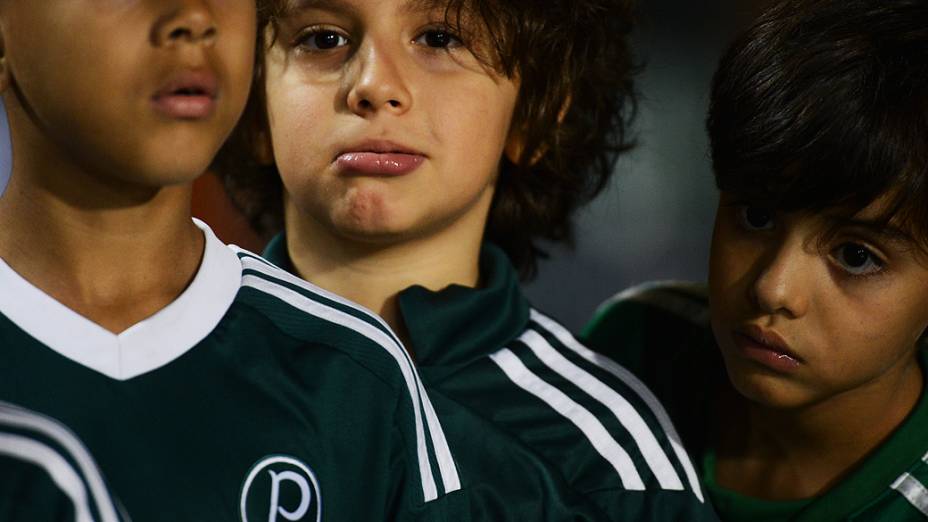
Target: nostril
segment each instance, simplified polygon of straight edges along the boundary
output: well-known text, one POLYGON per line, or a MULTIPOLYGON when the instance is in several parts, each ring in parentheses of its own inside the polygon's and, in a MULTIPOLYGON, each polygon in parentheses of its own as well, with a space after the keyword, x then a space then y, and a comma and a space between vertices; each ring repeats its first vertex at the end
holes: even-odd
POLYGON ((396 108, 400 106, 400 105, 399 101, 395 100, 389 100, 388 103, 391 107, 396 108))

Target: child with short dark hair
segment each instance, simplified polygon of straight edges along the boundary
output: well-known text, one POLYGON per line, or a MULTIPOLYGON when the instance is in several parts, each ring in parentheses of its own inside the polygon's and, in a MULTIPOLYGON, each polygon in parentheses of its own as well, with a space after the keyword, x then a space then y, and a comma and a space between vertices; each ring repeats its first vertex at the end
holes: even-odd
MULTIPOLYGON (((191 182, 207 168, 244 108, 253 71, 256 14, 254 0, 42 0, 4 0, 0 2, 0 87, 8 113, 13 147, 13 174, 0 205, 0 398, 37 414, 13 418, 25 437, 41 426, 68 426, 87 447, 133 520, 186 521, 242 520, 320 520, 325 505, 325 520, 386 520, 401 516, 407 501, 418 505, 439 499, 431 467, 454 465, 418 376, 392 332, 375 317, 276 268, 257 256, 222 245, 207 226, 190 218, 191 182)), ((43 508, 42 472, 31 467, 36 483, 3 476, 0 503, 32 516, 43 508)), ((41 454, 54 462, 58 480, 79 461, 52 434, 39 442, 41 454)), ((31 440, 3 438, 0 454, 37 457, 31 440)), ((79 493, 54 519, 88 520, 79 493)), ((68 492, 101 492, 86 474, 66 484, 68 492)), ((26 472, 25 466, 6 460, 0 473, 26 472)), ((101 512, 96 520, 114 520, 101 512)))
POLYGON ((260 228, 287 231, 273 240, 265 253, 270 260, 318 285, 351 298, 378 312, 407 341, 457 460, 461 507, 452 518, 480 520, 714 520, 671 424, 649 391, 620 367, 583 347, 560 325, 532 308, 520 290, 518 273, 530 275, 540 254, 538 239, 569 241, 571 215, 607 183, 617 154, 629 148, 625 133, 632 106, 632 61, 626 40, 634 14, 626 0, 537 1, 499 0, 406 1, 314 0, 306 2, 259 1, 264 53, 251 115, 220 160, 229 190, 260 228))
POLYGON ((708 123, 716 181, 721 193, 712 245, 708 292, 693 285, 658 285, 628 291, 602 309, 586 330, 586 341, 620 359, 639 374, 667 404, 689 450, 699 458, 708 493, 723 520, 922 520, 928 516, 928 402, 924 374, 928 358, 924 340, 928 317, 928 5, 919 0, 787 0, 772 8, 727 50, 714 79, 708 123))

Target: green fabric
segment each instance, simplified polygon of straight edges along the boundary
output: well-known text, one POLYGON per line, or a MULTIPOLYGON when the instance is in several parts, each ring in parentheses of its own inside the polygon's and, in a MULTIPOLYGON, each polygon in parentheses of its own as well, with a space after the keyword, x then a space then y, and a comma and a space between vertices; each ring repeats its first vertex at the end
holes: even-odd
MULTIPOLYGON (((480 289, 451 286, 435 293, 417 285, 402 291, 397 300, 422 379, 444 428, 461 476, 465 506, 453 520, 495 521, 685 521, 716 520, 710 508, 698 501, 688 485, 681 491, 661 488, 627 429, 602 403, 579 388, 574 381, 556 372, 535 354, 524 337, 535 335, 559 354, 626 398, 642 416, 673 464, 675 473, 682 478, 685 474, 658 422, 643 401, 623 381, 574 352, 549 327, 532 318, 531 307, 521 291, 517 275, 503 251, 487 243, 480 254, 480 289), (635 492, 623 486, 618 474, 576 426, 537 397, 516 386, 493 359, 506 347, 521 365, 580 406, 588 410, 628 452, 647 489, 635 492)), ((276 265, 292 268, 283 237, 277 237, 263 254, 276 265)))
MULTIPOLYGON (((114 380, 67 359, 26 334, 7 318, 0 314, 0 344, 4 352, 0 368, 0 398, 55 418, 72 429, 89 449, 133 521, 240 521, 240 505, 244 501, 248 520, 267 520, 276 475, 278 507, 292 513, 304 498, 312 498, 302 521, 314 520, 319 507, 325 521, 423 520, 455 520, 460 495, 454 493, 424 504, 416 456, 412 401, 395 361, 380 346, 354 330, 316 317, 255 288, 243 286, 223 319, 210 334, 182 356, 157 369, 124 381, 114 380), (311 473, 288 461, 279 462, 278 456, 295 459, 311 473), (307 486, 308 496, 301 494, 301 485, 307 486)), ((12 493, 0 487, 0 508, 10 505, 12 493)), ((285 287, 282 281, 247 270, 243 273, 285 287)), ((302 292, 303 297, 325 303, 327 298, 302 292)))
MULTIPOLYGON (((647 285, 625 293, 606 303, 584 329, 583 338, 589 345, 624 364, 650 386, 664 403, 677 426, 685 446, 700 466, 700 474, 721 519, 727 521, 790 520, 798 522, 912 520, 923 520, 927 517, 890 486, 905 472, 909 472, 924 485, 928 485, 928 465, 923 459, 928 451, 928 391, 924 392, 914 409, 887 441, 862 461, 849 476, 820 497, 801 501, 776 502, 747 497, 718 486, 714 480, 714 454, 706 428, 715 425, 715 405, 713 401, 719 386, 728 386, 727 376, 708 324, 708 306, 705 289, 701 285, 664 283, 647 285)), ((922 369, 928 368, 928 350, 922 349, 919 354, 922 369)), ((922 500, 928 505, 928 492, 922 500)))
POLYGON ((0 402, 0 520, 7 522, 77 522, 88 519, 124 522, 118 499, 114 498, 96 464, 82 443, 67 428, 58 422, 17 406, 0 402))
POLYGON ((719 513, 723 514, 723 520, 739 520, 757 522, 775 522, 787 520, 794 516, 804 508, 812 503, 813 499, 806 499, 790 501, 771 501, 743 495, 718 485, 714 478, 715 474, 715 453, 710 449, 705 452, 702 461, 702 477, 707 490, 713 500, 713 504, 719 513))

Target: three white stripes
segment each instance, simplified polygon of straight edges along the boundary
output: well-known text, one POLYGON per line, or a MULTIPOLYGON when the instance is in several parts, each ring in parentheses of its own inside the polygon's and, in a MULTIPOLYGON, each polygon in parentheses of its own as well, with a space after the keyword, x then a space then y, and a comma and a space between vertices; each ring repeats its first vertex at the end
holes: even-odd
MULTIPOLYGON (((460 489, 460 479, 444 433, 433 406, 420 380, 416 369, 399 341, 369 323, 349 314, 317 302, 293 290, 254 275, 244 275, 242 285, 249 286, 274 296, 295 307, 331 322, 343 325, 364 335, 384 348, 395 360, 400 368, 410 394, 415 414, 418 463, 425 501, 435 500, 439 495, 433 474, 427 449, 423 419, 423 411, 435 454, 445 494, 460 489)), ((309 283, 254 257, 246 255, 241 258, 244 268, 254 270, 273 278, 280 279, 362 312, 379 321, 385 326, 377 316, 344 299, 313 286, 309 283)))
MULTIPOLYGON (((666 453, 642 417, 624 397, 558 352, 543 336, 529 329, 520 338, 546 366, 604 405, 632 436, 635 444, 662 488, 669 490, 683 490, 684 486, 666 453)), ((504 348, 490 357, 514 383, 542 400, 578 427, 604 459, 616 470, 624 487, 631 490, 644 490, 645 486, 637 469, 628 454, 615 440, 599 420, 587 409, 577 403, 530 371, 511 350, 504 348)), ((646 387, 617 364, 611 361, 614 368, 603 365, 598 355, 582 346, 563 327, 533 310, 530 317, 556 337, 559 342, 619 378, 642 398, 655 415, 671 442, 671 447, 684 469, 689 485, 701 502, 703 498, 696 474, 668 417, 657 400, 646 387)))

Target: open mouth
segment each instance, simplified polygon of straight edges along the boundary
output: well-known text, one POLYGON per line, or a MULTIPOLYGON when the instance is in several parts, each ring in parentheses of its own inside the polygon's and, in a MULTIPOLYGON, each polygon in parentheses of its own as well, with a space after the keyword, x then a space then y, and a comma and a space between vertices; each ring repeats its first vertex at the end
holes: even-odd
POLYGON ((163 115, 173 119, 192 120, 207 118, 215 110, 218 86, 218 81, 213 73, 208 71, 182 71, 170 76, 152 98, 155 108, 163 115))

